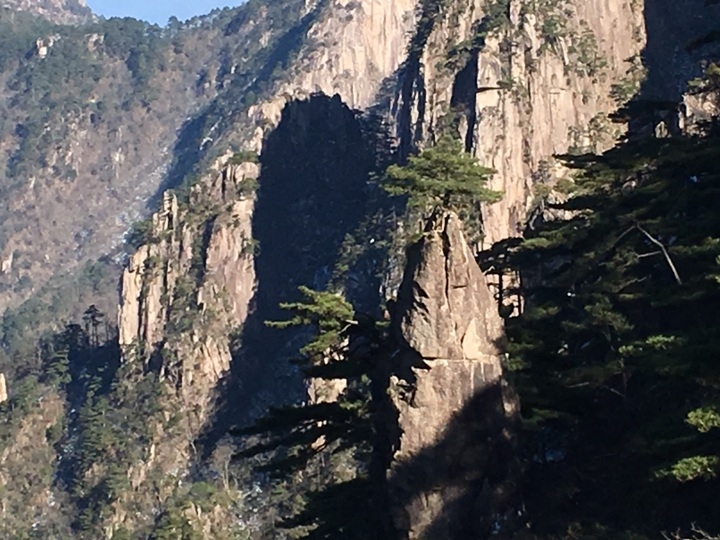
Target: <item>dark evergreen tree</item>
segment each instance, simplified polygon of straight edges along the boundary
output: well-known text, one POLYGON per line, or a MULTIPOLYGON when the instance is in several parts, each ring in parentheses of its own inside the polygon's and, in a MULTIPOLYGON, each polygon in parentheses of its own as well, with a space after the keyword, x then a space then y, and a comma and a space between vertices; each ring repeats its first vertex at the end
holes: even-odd
POLYGON ((260 469, 279 479, 278 486, 284 494, 285 512, 290 516, 281 523, 283 527, 293 530, 295 537, 313 539, 348 538, 364 539, 381 532, 384 515, 375 509, 379 487, 369 479, 375 433, 373 421, 373 376, 379 361, 387 352, 388 339, 386 326, 369 317, 354 312, 352 306, 339 295, 300 287, 304 298, 301 302, 281 304, 293 314, 288 321, 267 323, 276 327, 302 326, 312 328, 312 333, 296 361, 309 381, 321 388, 329 383, 343 381, 336 396, 323 396, 305 403, 274 409, 251 427, 237 432, 246 438, 246 446, 239 457, 265 456, 265 463, 260 469), (290 504, 299 497, 301 505, 290 504))
POLYGON ((441 206, 446 209, 455 209, 459 206, 474 202, 497 202, 503 195, 486 187, 487 182, 494 171, 479 165, 472 155, 465 152, 460 142, 448 136, 443 136, 436 144, 409 158, 406 166, 392 165, 387 169, 383 186, 391 195, 408 195, 410 207, 428 210, 436 206, 441 206))
POLYGON ((527 436, 526 457, 530 465, 527 492, 537 533, 592 538, 649 538, 696 524, 711 530, 720 530, 720 508, 712 494, 718 487, 720 444, 717 431, 720 396, 720 371, 715 362, 720 352, 720 288, 717 275, 720 258, 720 138, 708 134, 626 142, 601 156, 565 157, 567 163, 578 171, 574 196, 552 209, 568 217, 536 222, 523 242, 505 242, 484 263, 498 273, 509 265, 519 272, 520 289, 506 288, 502 294, 514 300, 519 293, 527 301, 523 314, 507 319, 515 377, 520 389, 527 436))

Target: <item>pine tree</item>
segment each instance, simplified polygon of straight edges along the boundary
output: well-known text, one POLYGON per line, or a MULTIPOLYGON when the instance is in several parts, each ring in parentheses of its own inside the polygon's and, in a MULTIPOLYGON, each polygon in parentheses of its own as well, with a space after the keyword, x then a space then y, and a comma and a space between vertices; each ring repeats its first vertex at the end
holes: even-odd
POLYGON ((501 199, 501 194, 486 187, 487 181, 495 171, 479 165, 472 156, 464 151, 460 142, 448 136, 443 136, 435 145, 423 150, 418 156, 411 156, 405 166, 393 165, 387 169, 383 186, 391 195, 408 195, 410 207, 425 210, 439 206, 448 209, 454 209, 458 206, 474 202, 496 202, 501 199))
POLYGON ((720 216, 716 210, 720 192, 720 139, 707 136, 626 142, 602 156, 565 157, 569 165, 579 171, 575 195, 556 207, 572 216, 537 224, 522 243, 505 243, 506 252, 493 254, 498 267, 514 266, 521 276, 521 292, 527 304, 523 315, 508 319, 512 363, 521 393, 531 467, 528 492, 542 495, 531 499, 538 531, 568 533, 575 522, 585 538, 652 538, 665 531, 689 526, 694 522, 708 529, 720 528, 720 511, 711 494, 718 486, 720 448, 715 424, 720 388, 720 372, 714 360, 720 355, 720 290, 717 279, 717 261, 720 256, 720 216))
POLYGON ((387 326, 357 312, 341 295, 299 287, 304 299, 300 302, 280 304, 293 315, 286 321, 266 323, 277 328, 308 327, 312 329, 311 337, 300 350, 296 363, 300 365, 307 379, 348 381, 346 387, 335 400, 296 404, 270 410, 268 414, 249 428, 238 431, 249 443, 239 455, 243 457, 265 456, 265 463, 259 468, 280 480, 279 491, 287 494, 284 500, 300 498, 302 505, 289 504, 288 516, 281 525, 293 531, 293 537, 312 539, 331 538, 364 539, 380 530, 379 521, 384 517, 373 510, 375 489, 368 476, 374 433, 373 418, 374 404, 372 399, 374 370, 387 350, 387 326), (343 463, 338 468, 327 463, 343 463))

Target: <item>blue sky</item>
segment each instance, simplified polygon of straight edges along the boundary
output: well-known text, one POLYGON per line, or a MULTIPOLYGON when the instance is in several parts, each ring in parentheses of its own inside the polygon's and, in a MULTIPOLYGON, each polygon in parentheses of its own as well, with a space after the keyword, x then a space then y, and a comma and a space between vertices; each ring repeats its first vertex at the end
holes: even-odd
POLYGON ((205 14, 217 7, 233 7, 241 4, 243 0, 87 0, 87 4, 95 13, 109 18, 115 16, 123 17, 128 16, 149 21, 164 26, 170 16, 174 15, 181 20, 185 20, 196 15, 205 14))

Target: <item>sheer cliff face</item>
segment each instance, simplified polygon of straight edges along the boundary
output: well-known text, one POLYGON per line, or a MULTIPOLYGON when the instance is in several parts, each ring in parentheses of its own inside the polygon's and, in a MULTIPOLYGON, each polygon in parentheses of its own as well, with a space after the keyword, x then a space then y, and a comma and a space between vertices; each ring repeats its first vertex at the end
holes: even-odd
MULTIPOLYGON (((381 96, 384 84, 389 82, 403 61, 407 50, 407 37, 414 31, 417 0, 318 0, 311 3, 307 17, 311 20, 306 43, 282 80, 273 88, 272 97, 248 110, 248 115, 256 125, 275 126, 280 119, 280 114, 288 99, 303 99, 317 92, 331 96, 337 93, 350 108, 365 109, 376 104, 381 96)), ((260 148, 264 132, 260 128, 253 136, 253 148, 260 148)))
MULTIPOLYGON (((534 180, 541 172, 541 162, 552 161, 551 155, 566 153, 571 149, 601 151, 612 145, 618 133, 606 116, 620 104, 610 97, 613 84, 627 84, 628 98, 639 89, 638 56, 643 46, 643 19, 637 2, 612 0, 589 0, 564 4, 573 14, 567 19, 569 37, 560 41, 547 52, 540 52, 545 43, 538 27, 539 20, 521 16, 519 1, 512 4, 512 21, 522 29, 518 46, 512 46, 510 57, 510 75, 520 95, 509 93, 482 96, 477 106, 479 121, 474 132, 475 152, 480 160, 499 171, 490 185, 505 193, 504 200, 496 206, 486 207, 485 214, 488 245, 505 237, 516 235, 523 225, 527 209, 534 196, 534 180), (585 67, 586 55, 597 67, 585 67), (495 141, 501 134, 505 137, 501 145, 495 141)), ((481 83, 484 87, 497 75, 483 71, 481 83)))
POLYGON ((252 163, 225 166, 220 170, 214 170, 191 191, 189 204, 180 208, 175 194, 166 194, 160 211, 153 215, 151 229, 147 235, 147 242, 132 256, 122 277, 119 317, 119 340, 128 361, 141 361, 173 383, 183 396, 185 402, 195 406, 203 419, 215 385, 228 369, 230 361, 229 337, 245 320, 254 290, 255 280, 252 258, 251 222, 253 198, 250 188, 258 173, 258 166, 252 163))
MULTIPOLYGON (((308 4, 305 20, 308 27, 306 41, 298 54, 298 58, 275 84, 267 99, 248 109, 235 128, 248 135, 241 145, 259 151, 280 121, 283 108, 289 100, 304 98, 318 92, 330 95, 339 94, 349 106, 360 109, 369 108, 376 103, 384 84, 390 81, 404 59, 408 38, 415 26, 416 0, 366 0, 361 2, 322 0, 308 4)), ((119 324, 120 342, 124 347, 139 349, 147 362, 153 351, 158 351, 177 330, 169 324, 172 295, 179 277, 187 273, 193 256, 191 247, 203 233, 199 228, 185 226, 190 221, 205 220, 194 204, 187 211, 179 211, 174 196, 169 194, 164 197, 163 208, 153 218, 152 237, 161 240, 141 247, 130 260, 122 279, 119 324)), ((250 237, 252 201, 243 201, 244 207, 232 210, 243 215, 233 217, 221 207, 217 215, 219 221, 241 221, 240 229, 227 231, 221 241, 215 232, 210 235, 206 254, 208 267, 202 277, 212 285, 201 284, 197 302, 239 326, 245 321, 255 279, 252 261, 253 241, 250 237), (222 302, 216 302, 208 292, 212 288, 228 292, 222 302)), ((184 365, 202 366, 218 374, 228 368, 229 350, 218 346, 215 340, 207 341, 196 336, 187 338, 201 344, 196 347, 197 361, 184 360, 184 365)), ((278 223, 283 223, 288 216, 274 216, 278 223)), ((202 183, 195 188, 198 194, 207 188, 202 183)), ((287 289, 286 283, 269 287, 287 289)), ((220 335, 225 328, 222 324, 217 330, 220 335)), ((186 373, 185 385, 192 374, 186 373)), ((303 221, 303 215, 293 217, 303 221)))
POLYGON ((406 270, 393 317, 400 341, 407 346, 398 355, 396 375, 389 391, 398 414, 399 440, 396 445, 388 478, 395 526, 403 539, 440 538, 487 538, 495 522, 506 520, 513 511, 515 488, 512 424, 517 413, 517 402, 502 379, 502 353, 503 331, 494 300, 464 238, 460 221, 453 213, 439 218, 420 241, 410 248, 406 270))
POLYGON ((449 3, 428 24, 430 32, 416 68, 409 67, 405 76, 413 77, 412 90, 404 95, 407 118, 399 121, 400 137, 436 137, 442 128, 455 121, 468 146, 481 163, 497 170, 490 186, 504 194, 502 202, 485 207, 484 218, 487 244, 519 233, 534 195, 534 184, 542 175, 546 183, 562 173, 552 166, 552 155, 566 153, 569 149, 601 150, 611 144, 617 133, 606 117, 619 105, 610 96, 613 85, 621 85, 626 100, 637 90, 642 76, 637 57, 644 45, 642 3, 628 0, 556 0, 539 3, 516 0, 505 2, 508 11, 498 19, 491 31, 479 30, 487 19, 488 8, 503 2, 461 0, 449 3))
MULTIPOLYGON (((164 419, 175 418, 178 426, 168 430, 155 419, 150 419, 153 435, 147 455, 126 473, 133 489, 115 512, 115 522, 134 523, 142 515, 125 512, 125 508, 142 502, 154 478, 170 478, 187 469, 196 453, 193 445, 203 426, 215 411, 218 383, 229 372, 231 357, 231 339, 247 317, 249 304, 255 289, 255 275, 252 260, 251 220, 254 203, 254 186, 259 167, 253 163, 216 166, 192 189, 187 202, 181 204, 175 195, 168 193, 164 196, 161 209, 153 215, 146 241, 130 259, 121 279, 121 294, 118 319, 119 341, 125 363, 134 364, 142 371, 155 371, 170 391, 163 396, 162 404, 164 419)), ((172 492, 166 491, 158 496, 163 502, 172 492)))
MULTIPOLYGON (((534 199, 534 181, 550 182, 563 175, 550 156, 574 150, 602 150, 610 145, 621 130, 606 117, 639 88, 644 73, 638 56, 645 45, 643 4, 634 0, 552 0, 538 4, 524 0, 465 0, 434 2, 365 0, 357 2, 317 2, 311 10, 307 42, 287 74, 273 89, 274 96, 247 110, 255 125, 275 126, 286 99, 307 97, 311 93, 338 94, 352 108, 381 110, 396 124, 398 138, 408 147, 431 139, 453 124, 480 162, 497 170, 491 185, 505 194, 503 201, 484 209, 487 243, 517 234, 534 199), (497 20, 488 31, 481 29, 489 14, 497 20), (438 5, 437 13, 428 7, 438 5)), ((251 138, 251 145, 258 150, 266 130, 259 128, 251 138)))

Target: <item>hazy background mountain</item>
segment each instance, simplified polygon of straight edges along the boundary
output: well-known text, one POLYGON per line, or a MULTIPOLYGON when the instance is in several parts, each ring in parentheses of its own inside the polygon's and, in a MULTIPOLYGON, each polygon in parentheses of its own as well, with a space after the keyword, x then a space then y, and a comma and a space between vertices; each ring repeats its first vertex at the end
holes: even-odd
POLYGON ((87 22, 93 19, 94 15, 84 0, 3 0, 2 5, 3 8, 29 13, 42 16, 52 22, 60 24, 77 24, 87 22))

